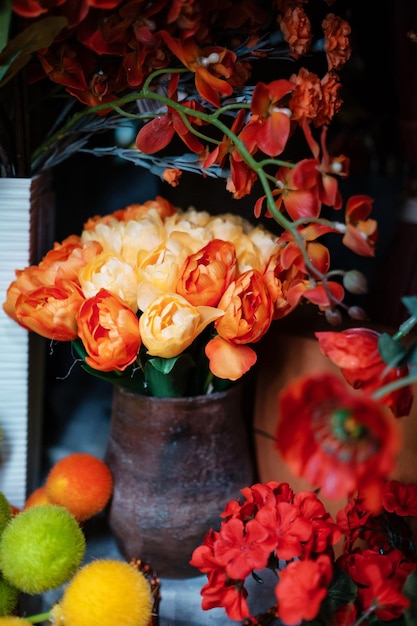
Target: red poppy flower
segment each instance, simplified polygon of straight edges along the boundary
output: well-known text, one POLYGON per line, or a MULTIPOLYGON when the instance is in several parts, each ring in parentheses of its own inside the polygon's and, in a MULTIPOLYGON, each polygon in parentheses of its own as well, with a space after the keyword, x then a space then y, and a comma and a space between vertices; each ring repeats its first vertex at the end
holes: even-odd
POLYGON ((279 395, 279 421, 276 433, 276 446, 296 476, 304 476, 309 483, 321 489, 324 496, 331 498, 338 498, 351 494, 362 486, 373 487, 392 470, 400 444, 400 435, 396 421, 385 408, 368 397, 351 392, 342 381, 330 374, 326 373, 294 380, 279 395))
MULTIPOLYGON (((387 365, 381 358, 378 348, 379 333, 371 329, 363 328, 359 328, 336 332, 315 332, 322 353, 333 361, 340 369, 347 382, 355 389, 362 389, 365 393, 370 394, 391 382, 406 376, 409 372, 408 367, 394 368, 387 370, 387 365)), ((380 401, 389 407, 396 417, 404 416, 409 414, 413 399, 412 387, 407 385, 384 396, 380 401)))

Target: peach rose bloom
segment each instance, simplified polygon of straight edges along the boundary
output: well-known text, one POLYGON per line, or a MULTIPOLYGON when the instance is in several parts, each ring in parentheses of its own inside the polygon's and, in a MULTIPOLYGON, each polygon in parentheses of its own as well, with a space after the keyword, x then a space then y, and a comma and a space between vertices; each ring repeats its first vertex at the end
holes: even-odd
POLYGON ((186 349, 203 330, 209 324, 221 316, 224 312, 212 307, 191 305, 185 298, 177 294, 164 294, 152 301, 144 311, 139 321, 140 332, 142 340, 150 355, 166 358, 171 358, 177 356, 186 349))
POLYGON ((21 325, 32 331, 46 338, 56 341, 71 341, 77 337, 77 329, 76 316, 80 307, 84 301, 84 297, 79 287, 71 281, 64 281, 54 286, 44 286, 19 296, 16 302, 15 309, 16 316, 21 325))

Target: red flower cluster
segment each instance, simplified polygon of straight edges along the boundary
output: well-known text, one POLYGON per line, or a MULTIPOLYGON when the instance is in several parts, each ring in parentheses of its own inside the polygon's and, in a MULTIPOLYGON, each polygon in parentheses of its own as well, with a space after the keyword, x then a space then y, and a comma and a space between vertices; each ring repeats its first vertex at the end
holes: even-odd
POLYGON ((221 515, 224 519, 219 531, 210 530, 203 544, 194 551, 191 564, 208 574, 208 582, 202 590, 204 609, 223 606, 231 619, 241 620, 251 616, 246 598, 248 594, 244 584, 246 577, 254 570, 261 570, 267 567, 278 568, 279 561, 289 561, 296 559, 286 574, 277 584, 276 593, 279 600, 279 614, 283 619, 296 614, 296 619, 286 623, 295 623, 302 618, 310 619, 315 616, 332 578, 332 567, 331 563, 332 547, 340 538, 340 531, 313 491, 295 494, 287 483, 270 482, 266 484, 257 484, 242 490, 244 502, 230 501, 221 515), (301 603, 293 603, 294 598, 288 590, 294 577, 301 580, 296 586, 298 593, 305 594, 301 603))
POLYGON ((417 554, 412 532, 408 524, 408 516, 415 517, 417 512, 417 484, 403 484, 394 480, 384 483, 382 494, 382 511, 375 516, 366 508, 363 494, 359 493, 355 498, 351 499, 345 508, 338 513, 337 522, 345 537, 343 554, 337 561, 337 565, 351 577, 357 587, 355 607, 348 625, 354 624, 361 615, 374 612, 381 621, 386 622, 400 618, 409 606, 410 600, 404 593, 404 586, 408 578, 417 568, 417 554))
POLYGON ((246 620, 244 624, 263 624, 262 616, 251 616, 249 595, 245 585, 246 578, 257 571, 256 579, 262 579, 262 570, 268 568, 277 573, 274 607, 268 611, 268 616, 275 615, 286 626, 296 625, 302 620, 313 620, 320 614, 324 623, 334 626, 354 626, 366 615, 374 615, 383 622, 400 618, 410 605, 409 597, 403 592, 404 584, 417 568, 417 555, 405 516, 416 514, 417 485, 401 485, 395 481, 388 481, 384 486, 382 501, 384 508, 376 515, 366 508, 363 497, 359 495, 338 513, 336 524, 315 493, 310 491, 294 493, 287 483, 269 482, 242 489, 243 501, 229 501, 221 515, 223 520, 218 531, 211 529, 200 546, 193 553, 191 564, 207 575, 208 581, 201 591, 203 608, 224 607, 229 618, 237 621, 246 620), (333 546, 345 535, 343 555, 335 559, 333 546))

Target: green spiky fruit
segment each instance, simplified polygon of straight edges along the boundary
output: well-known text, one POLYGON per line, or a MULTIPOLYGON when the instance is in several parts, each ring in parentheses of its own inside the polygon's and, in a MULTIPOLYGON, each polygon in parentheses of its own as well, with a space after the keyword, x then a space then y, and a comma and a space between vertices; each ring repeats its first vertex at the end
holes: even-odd
POLYGON ((50 589, 56 588, 65 582, 73 575, 80 564, 85 552, 85 537, 74 517, 64 507, 48 504, 27 509, 14 517, 5 528, 0 541, 0 568, 5 579, 21 591, 30 594, 42 593, 50 589))
POLYGON ((0 575, 0 616, 4 616, 12 614, 17 605, 19 593, 16 587, 12 585, 0 575))
POLYGON ((12 517, 12 510, 10 504, 7 499, 1 491, 0 494, 0 536, 3 531, 5 527, 12 517))

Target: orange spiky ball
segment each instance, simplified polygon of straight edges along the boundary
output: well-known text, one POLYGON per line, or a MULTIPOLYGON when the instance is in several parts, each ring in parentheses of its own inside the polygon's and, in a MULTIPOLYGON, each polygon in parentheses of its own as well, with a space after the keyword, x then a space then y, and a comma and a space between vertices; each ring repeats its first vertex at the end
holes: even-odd
POLYGON ((113 485, 112 475, 107 465, 100 459, 88 453, 73 453, 64 457, 54 464, 47 477, 45 483, 46 495, 50 502, 66 507, 79 522, 85 521, 100 512, 105 507, 111 496, 113 485))
POLYGON ((49 504, 50 501, 47 495, 45 484, 32 492, 28 497, 25 502, 24 506, 24 510, 25 510, 33 506, 37 506, 43 504, 49 504))

